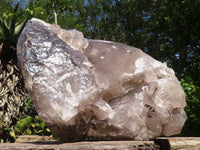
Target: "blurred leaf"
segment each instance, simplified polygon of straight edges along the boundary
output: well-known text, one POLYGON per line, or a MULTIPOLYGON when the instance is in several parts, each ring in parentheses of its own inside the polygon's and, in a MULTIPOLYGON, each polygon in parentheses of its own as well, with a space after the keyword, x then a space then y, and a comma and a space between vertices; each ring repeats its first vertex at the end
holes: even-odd
POLYGON ((22 119, 18 121, 15 127, 15 131, 19 133, 23 133, 25 129, 29 127, 31 125, 32 117, 30 116, 27 117, 22 119))
POLYGON ((9 133, 11 137, 15 137, 15 132, 11 131, 9 133))
POLYGON ((39 116, 35 116, 35 120, 36 122, 40 122, 41 120, 39 116))
POLYGON ((47 129, 46 127, 46 131, 48 132, 51 132, 48 127, 47 129))
POLYGON ((45 126, 45 125, 44 121, 43 123, 42 121, 40 125, 43 130, 45 126))
POLYGON ((0 139, 0 143, 4 143, 4 140, 2 139, 0 139))
POLYGON ((35 124, 33 123, 31 123, 31 127, 35 128, 35 124))
POLYGON ((32 131, 29 129, 28 128, 27 133, 28 135, 32 135, 32 131))

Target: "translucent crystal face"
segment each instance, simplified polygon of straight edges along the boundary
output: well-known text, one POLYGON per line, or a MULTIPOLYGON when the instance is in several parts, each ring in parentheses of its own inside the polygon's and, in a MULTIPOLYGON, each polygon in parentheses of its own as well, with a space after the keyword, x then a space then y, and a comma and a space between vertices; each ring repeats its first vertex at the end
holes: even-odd
POLYGON ((95 40, 88 40, 84 38, 82 33, 76 30, 62 30, 59 26, 51 25, 37 19, 33 19, 28 21, 18 41, 17 49, 18 59, 26 85, 32 100, 40 116, 55 135, 64 141, 74 141, 83 140, 86 136, 90 136, 106 140, 113 140, 117 139, 124 140, 128 139, 143 140, 147 140, 155 138, 161 135, 171 135, 180 133, 186 119, 186 115, 183 108, 186 106, 184 92, 172 69, 168 68, 165 64, 161 63, 144 53, 139 49, 119 43, 107 41, 95 40))

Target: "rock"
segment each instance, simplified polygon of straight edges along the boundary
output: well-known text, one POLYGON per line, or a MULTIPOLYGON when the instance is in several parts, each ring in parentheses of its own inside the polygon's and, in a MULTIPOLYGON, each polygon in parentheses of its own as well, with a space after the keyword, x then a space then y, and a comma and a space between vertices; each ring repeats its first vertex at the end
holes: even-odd
POLYGON ((184 92, 172 69, 168 68, 166 64, 157 61, 143 52, 139 49, 119 43, 107 41, 85 39, 80 31, 74 30, 63 30, 58 26, 48 24, 38 19, 34 19, 28 21, 18 40, 17 49, 18 60, 20 65, 27 89, 39 115, 45 122, 52 132, 63 141, 78 141, 83 140, 87 137, 93 137, 97 139, 110 140, 145 140, 154 139, 161 135, 167 136, 180 133, 186 119, 186 115, 183 109, 186 105, 184 92))

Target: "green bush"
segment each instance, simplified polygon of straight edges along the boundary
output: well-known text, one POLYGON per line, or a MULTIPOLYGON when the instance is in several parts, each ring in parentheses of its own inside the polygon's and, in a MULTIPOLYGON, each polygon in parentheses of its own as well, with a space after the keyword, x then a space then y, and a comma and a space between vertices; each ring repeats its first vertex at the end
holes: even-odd
POLYGON ((196 85, 194 81, 193 81, 191 77, 187 76, 182 76, 184 77, 180 80, 184 90, 186 94, 186 99, 187 105, 185 109, 186 113, 188 117, 182 132, 181 135, 182 136, 200 136, 200 87, 196 85))
POLYGON ((11 136, 15 139, 17 137, 21 135, 34 135, 49 136, 53 136, 50 130, 46 126, 44 121, 42 121, 35 110, 35 108, 30 98, 28 98, 28 99, 25 106, 29 109, 28 110, 29 115, 26 117, 18 121, 17 122, 13 129, 9 131, 10 136, 11 136))
POLYGON ((3 137, 0 137, 0 143, 4 143, 5 142, 7 143, 14 142, 17 137, 21 135, 34 135, 49 136, 53 136, 50 130, 46 127, 45 122, 41 120, 34 108, 34 106, 30 98, 29 97, 25 105, 25 109, 28 109, 28 113, 29 115, 24 118, 20 119, 14 126, 8 126, 4 124, 2 123, 4 122, 0 122, 0 135, 3 137))
POLYGON ((20 120, 19 120, 14 128, 14 132, 10 132, 10 133, 12 136, 27 135, 39 135, 43 136, 45 135, 50 136, 51 134, 50 130, 46 127, 44 121, 41 120, 39 116, 31 117, 32 116, 27 116, 27 117, 20 120))

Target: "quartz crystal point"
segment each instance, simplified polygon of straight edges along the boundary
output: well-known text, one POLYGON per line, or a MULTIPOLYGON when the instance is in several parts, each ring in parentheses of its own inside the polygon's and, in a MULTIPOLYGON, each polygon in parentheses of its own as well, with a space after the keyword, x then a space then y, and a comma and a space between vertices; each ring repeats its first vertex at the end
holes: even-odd
POLYGON ((153 139, 162 135, 168 136, 180 133, 187 117, 184 111, 186 105, 184 92, 172 69, 168 68, 165 63, 161 63, 138 49, 130 46, 115 42, 85 39, 80 31, 74 30, 66 30, 62 29, 58 26, 49 24, 41 20, 34 18, 28 21, 18 40, 17 49, 18 60, 27 89, 35 106, 36 110, 41 118, 55 135, 64 141, 75 141, 84 140, 85 137, 92 137, 104 140, 146 140, 153 139))

